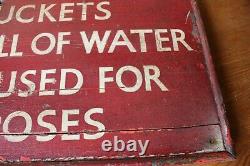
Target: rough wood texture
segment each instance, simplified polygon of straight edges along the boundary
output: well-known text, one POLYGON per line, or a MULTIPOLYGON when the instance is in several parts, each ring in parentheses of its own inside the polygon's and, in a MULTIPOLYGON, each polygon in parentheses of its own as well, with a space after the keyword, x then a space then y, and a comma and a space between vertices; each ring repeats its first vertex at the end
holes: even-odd
POLYGON ((208 164, 207 166, 250 166, 250 110, 250 56, 249 38, 250 34, 250 19, 249 15, 250 5, 250 0, 239 0, 237 1, 233 0, 201 0, 199 2, 203 19, 205 23, 212 52, 224 97, 225 102, 231 127, 237 155, 237 161, 218 164, 208 164))

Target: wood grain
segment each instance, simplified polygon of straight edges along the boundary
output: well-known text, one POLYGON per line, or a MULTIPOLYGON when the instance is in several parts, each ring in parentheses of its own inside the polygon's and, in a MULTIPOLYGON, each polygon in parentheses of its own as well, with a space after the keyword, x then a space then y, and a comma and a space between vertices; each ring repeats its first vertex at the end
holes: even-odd
POLYGON ((208 164, 207 166, 250 166, 250 104, 250 47, 249 43, 250 29, 250 18, 249 16, 250 4, 249 0, 205 0, 200 0, 199 3, 202 15, 205 25, 213 56, 215 63, 218 76, 223 93, 232 132, 232 135, 235 145, 237 159, 233 162, 213 164, 208 164))

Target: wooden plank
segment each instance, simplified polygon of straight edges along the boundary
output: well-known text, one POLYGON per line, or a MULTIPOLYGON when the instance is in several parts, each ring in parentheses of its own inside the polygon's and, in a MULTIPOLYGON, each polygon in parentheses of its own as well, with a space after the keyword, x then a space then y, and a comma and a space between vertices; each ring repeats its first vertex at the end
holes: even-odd
POLYGON ((200 159, 205 160, 230 159, 232 153, 230 136, 224 114, 223 103, 213 68, 213 64, 198 9, 194 0, 177 1, 173 0, 159 0, 155 1, 147 0, 129 0, 123 3, 117 0, 100 2, 93 0, 85 14, 81 2, 69 1, 52 2, 47 0, 29 3, 13 0, 4 3, 0 10, 0 22, 8 17, 9 9, 17 10, 11 18, 1 25, 0 52, 0 71, 0 145, 4 145, 0 150, 2 162, 63 161, 89 160, 94 161, 102 160, 109 164, 111 160, 132 159, 143 160, 147 158, 158 160, 163 157, 167 162, 175 158, 174 164, 184 157, 190 158, 190 162, 194 162, 200 159), (105 142, 120 138, 120 142, 147 142, 144 153, 140 153, 138 149, 131 152, 127 149, 120 152, 116 151, 105 151, 102 146, 105 142), (99 37, 101 41, 91 44, 90 38, 99 37), (43 20, 40 16, 46 6, 47 10, 43 20), (20 8, 25 4, 30 6, 24 6, 24 12, 20 8), (22 16, 17 16, 20 11, 22 16))
MULTIPOLYGON (((220 128, 217 124, 213 126, 205 127, 182 128, 178 129, 164 130, 165 129, 151 130, 131 131, 107 132, 103 138, 95 141, 80 139, 82 140, 66 141, 62 141, 62 134, 56 134, 53 140, 46 142, 40 142, 36 141, 38 135, 28 135, 27 139, 14 148, 13 148, 13 143, 9 143, 4 137, 8 137, 1 135, 0 138, 0 142, 6 146, 0 150, 2 161, 15 161, 19 160, 34 161, 40 160, 49 161, 86 160, 94 159, 98 160, 111 159, 122 159, 139 157, 143 158, 162 157, 166 156, 165 153, 169 156, 175 156, 187 154, 196 154, 214 152, 220 152, 225 150, 220 132, 220 128), (113 145, 105 148, 110 151, 105 152, 102 148, 103 140, 109 140, 113 145), (145 145, 147 140, 149 140, 147 152, 140 151, 139 141, 145 145), (131 145, 127 143, 131 140, 138 140, 136 144, 136 151, 130 151, 131 145), (130 150, 123 150, 124 147, 128 148, 130 150), (14 155, 9 156, 10 153, 14 155), (120 142, 124 142, 124 144, 120 142)), ((84 133, 78 133, 82 135, 84 133)))

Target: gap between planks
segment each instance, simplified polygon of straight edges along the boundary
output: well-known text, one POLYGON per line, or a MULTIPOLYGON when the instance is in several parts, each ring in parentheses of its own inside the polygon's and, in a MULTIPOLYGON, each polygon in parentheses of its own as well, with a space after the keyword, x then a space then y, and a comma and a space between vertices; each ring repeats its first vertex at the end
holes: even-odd
POLYGON ((88 130, 76 132, 65 132, 47 133, 35 133, 37 132, 31 133, 14 133, 8 134, 0 133, 0 136, 9 135, 14 135, 18 136, 23 135, 55 135, 68 134, 70 135, 88 133, 102 133, 102 132, 106 133, 127 132, 143 132, 166 131, 181 130, 183 129, 198 128, 212 126, 220 126, 219 122, 214 124, 201 125, 185 126, 179 127, 159 128, 140 129, 135 129, 119 130, 114 130, 96 131, 92 131, 88 130))

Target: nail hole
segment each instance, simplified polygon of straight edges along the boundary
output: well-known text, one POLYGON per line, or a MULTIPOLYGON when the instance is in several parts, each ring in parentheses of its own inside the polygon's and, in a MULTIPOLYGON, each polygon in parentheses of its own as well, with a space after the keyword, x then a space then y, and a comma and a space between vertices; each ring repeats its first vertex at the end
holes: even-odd
POLYGON ((217 143, 216 139, 210 139, 209 143, 210 141, 210 144, 217 144, 217 143))

